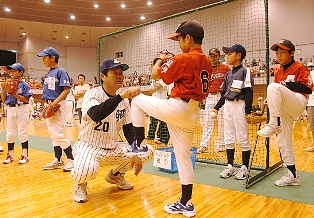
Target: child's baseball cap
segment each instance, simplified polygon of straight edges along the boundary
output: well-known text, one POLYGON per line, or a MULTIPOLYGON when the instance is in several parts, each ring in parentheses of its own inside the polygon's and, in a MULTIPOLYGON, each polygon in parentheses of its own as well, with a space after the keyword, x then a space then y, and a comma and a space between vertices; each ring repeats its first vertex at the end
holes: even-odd
POLYGON ((271 50, 276 51, 278 50, 278 46, 279 47, 285 50, 291 51, 295 51, 295 47, 293 43, 289 40, 285 39, 281 39, 278 43, 271 46, 271 50))
POLYGON ((104 70, 108 70, 112 68, 114 68, 120 66, 124 72, 126 70, 130 67, 126 64, 122 64, 116 59, 110 58, 112 59, 108 59, 104 60, 100 67, 100 71, 103 72, 104 70))
POLYGON ((222 47, 223 52, 227 54, 229 52, 234 52, 241 53, 242 55, 242 61, 245 58, 246 54, 246 50, 242 45, 238 44, 234 44, 230 47, 222 47))
POLYGON ((9 70, 13 69, 14 70, 22 71, 24 74, 25 69, 23 65, 19 63, 15 63, 12 65, 7 65, 7 69, 9 70))
POLYGON ((59 53, 55 48, 51 47, 46 47, 42 52, 37 54, 38 57, 51 56, 55 56, 56 59, 59 59, 60 56, 59 53))
POLYGON ((217 56, 220 56, 220 50, 216 48, 211 48, 209 52, 209 55, 212 55, 213 54, 217 56))
POLYGON ((190 19, 190 20, 182 22, 174 33, 168 36, 167 39, 171 39, 177 41, 178 41, 177 36, 181 35, 182 34, 188 34, 192 36, 193 37, 204 37, 204 30, 201 24, 200 24, 196 21, 192 19, 190 19))

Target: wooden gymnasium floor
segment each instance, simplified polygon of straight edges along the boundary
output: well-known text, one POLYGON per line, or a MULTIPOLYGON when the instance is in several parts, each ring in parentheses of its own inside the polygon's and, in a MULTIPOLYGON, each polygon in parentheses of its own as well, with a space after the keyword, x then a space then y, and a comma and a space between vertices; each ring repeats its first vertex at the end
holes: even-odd
MULTIPOLYGON (((73 201, 73 182, 70 173, 66 173, 61 170, 43 171, 42 165, 53 160, 53 153, 30 149, 29 153, 30 161, 24 165, 18 165, 17 160, 21 152, 21 146, 15 146, 15 161, 7 165, 1 164, 0 173, 1 177, 0 202, 0 217, 44 217, 49 218, 58 217, 109 217, 160 218, 183 217, 182 215, 170 215, 163 211, 164 204, 172 203, 178 199, 182 188, 178 180, 141 172, 136 178, 131 170, 126 176, 127 180, 135 185, 135 189, 126 191, 120 190, 115 186, 105 182, 104 176, 112 167, 105 166, 101 167, 97 178, 88 184, 89 201, 83 204, 79 204, 73 201)), ((314 217, 314 205, 307 204, 238 191, 200 184, 194 184, 193 200, 197 213, 196 217, 235 218, 282 217, 286 218, 305 217, 314 217)), ((296 121, 293 138, 298 170, 314 172, 314 152, 304 152, 303 149, 311 145, 311 138, 307 121, 296 121)), ((36 120, 29 122, 29 135, 45 137, 49 137, 44 121, 36 120)), ((66 127, 66 134, 71 141, 76 141, 79 125, 76 119, 74 127, 66 127)), ((1 161, 6 157, 7 147, 3 139, 1 144, 6 150, 0 154, 1 161)), ((1 119, 1 134, 5 134, 6 118, 1 119)))

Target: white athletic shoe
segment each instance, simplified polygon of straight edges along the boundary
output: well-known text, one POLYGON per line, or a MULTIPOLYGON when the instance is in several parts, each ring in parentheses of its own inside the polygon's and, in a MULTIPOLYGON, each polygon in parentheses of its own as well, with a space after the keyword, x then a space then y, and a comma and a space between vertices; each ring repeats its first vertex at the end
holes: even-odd
POLYGON ((258 135, 262 137, 270 137, 275 134, 278 134, 282 132, 282 130, 281 126, 276 126, 269 123, 270 124, 266 124, 264 128, 258 131, 257 132, 258 135))
POLYGON ((242 180, 246 179, 246 178, 248 174, 248 170, 246 166, 244 165, 242 165, 239 171, 236 173, 235 178, 235 179, 240 180, 242 180))
POLYGON ((74 160, 71 160, 69 158, 67 164, 63 167, 63 171, 66 172, 70 172, 74 167, 74 160))
POLYGON ((235 175, 235 170, 233 166, 229 164, 228 165, 223 171, 220 175, 220 178, 228 178, 234 175, 235 175))
POLYGON ((118 173, 120 174, 116 176, 112 173, 112 169, 111 172, 110 170, 106 176, 105 175, 105 179, 108 183, 112 184, 116 184, 118 188, 124 190, 128 190, 133 189, 134 185, 131 184, 126 181, 124 177, 124 174, 118 173))
POLYGON ((130 145, 125 146, 125 153, 141 153, 145 152, 144 153, 148 151, 148 148, 146 143, 146 139, 144 139, 138 147, 137 142, 137 140, 136 140, 130 145))
POLYGON ((314 152, 314 146, 310 147, 303 150, 310 152, 314 152))
POLYGON ((27 156, 21 155, 20 159, 18 160, 18 164, 24 164, 28 162, 29 160, 29 158, 27 156))
POLYGON ((207 153, 208 152, 208 148, 203 146, 201 146, 197 149, 196 153, 207 153))
POLYGON ((9 155, 8 153, 7 156, 5 160, 4 159, 3 164, 8 164, 13 161, 14 161, 14 157, 9 155))
POLYGON ((294 179, 294 176, 289 174, 289 173, 283 176, 278 180, 275 183, 276 186, 281 186, 279 187, 286 186, 300 186, 299 174, 296 179, 295 177, 294 179))
POLYGON ((58 161, 56 157, 53 161, 43 166, 44 171, 45 170, 48 170, 59 169, 64 167, 64 162, 62 160, 58 161))
POLYGON ((187 217, 194 217, 196 214, 196 212, 193 204, 190 199, 184 206, 179 200, 172 204, 168 204, 164 206, 164 210, 169 213, 172 214, 182 214, 187 217))
POLYGON ((74 192, 74 201, 75 201, 79 203, 84 203, 84 202, 88 201, 87 190, 87 183, 79 183, 81 184, 75 183, 74 192))

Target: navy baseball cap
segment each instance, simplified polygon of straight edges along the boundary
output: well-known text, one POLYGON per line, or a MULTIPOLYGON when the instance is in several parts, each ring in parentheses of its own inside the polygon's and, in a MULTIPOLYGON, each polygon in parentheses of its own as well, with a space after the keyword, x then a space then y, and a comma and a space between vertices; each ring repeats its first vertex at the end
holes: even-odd
POLYGON ((56 59, 59 59, 60 56, 59 53, 55 48, 51 47, 46 47, 42 52, 37 54, 38 57, 51 56, 55 56, 56 59))
POLYGON ((295 47, 293 43, 289 40, 285 39, 281 39, 279 42, 271 46, 271 50, 276 51, 278 50, 278 46, 279 47, 285 50, 291 51, 295 51, 295 47))
POLYGON ((100 71, 103 72, 105 70, 107 70, 120 66, 124 72, 126 70, 130 67, 126 64, 121 64, 119 60, 111 58, 112 59, 108 59, 104 60, 100 67, 100 71))
POLYGON ((24 74, 25 69, 23 65, 19 63, 15 63, 12 65, 7 65, 7 69, 9 70, 13 69, 14 70, 22 71, 24 74))
POLYGON ((194 19, 190 19, 190 20, 182 22, 174 33, 168 36, 167 39, 171 39, 177 41, 178 41, 177 36, 181 35, 182 34, 188 34, 192 36, 193 37, 199 37, 203 38, 204 36, 204 30, 201 24, 200 24, 196 21, 194 19))
POLYGON ((230 47, 222 47, 223 52, 227 54, 229 52, 234 52, 241 53, 242 55, 242 61, 245 58, 246 54, 246 50, 242 45, 238 44, 234 44, 230 47))

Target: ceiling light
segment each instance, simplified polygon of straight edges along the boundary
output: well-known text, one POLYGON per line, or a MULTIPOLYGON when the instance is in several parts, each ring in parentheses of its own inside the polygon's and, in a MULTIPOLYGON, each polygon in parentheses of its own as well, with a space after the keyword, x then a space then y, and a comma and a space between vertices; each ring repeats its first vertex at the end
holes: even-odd
POLYGON ((22 35, 25 36, 26 34, 26 32, 22 32, 22 35))
POLYGON ((98 4, 94 4, 94 8, 99 8, 99 5, 98 4))
POLYGON ((50 3, 50 0, 44 0, 45 3, 50 3))
POLYGON ((149 5, 152 5, 152 3, 153 2, 149 1, 148 0, 147 5, 151 6, 149 5))
POLYGON ((71 19, 75 19, 75 16, 73 15, 70 16, 71 19))
POLYGON ((6 7, 5 10, 6 12, 10 12, 11 11, 10 8, 6 7))
POLYGON ((110 21, 111 20, 108 16, 106 19, 106 21, 110 21))
POLYGON ((69 36, 65 36, 66 40, 67 39, 71 38, 69 36))
POLYGON ((121 8, 125 8, 126 7, 125 4, 121 4, 121 8))
POLYGON ((140 19, 143 20, 145 19, 145 16, 141 16, 140 19))

